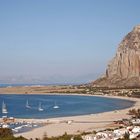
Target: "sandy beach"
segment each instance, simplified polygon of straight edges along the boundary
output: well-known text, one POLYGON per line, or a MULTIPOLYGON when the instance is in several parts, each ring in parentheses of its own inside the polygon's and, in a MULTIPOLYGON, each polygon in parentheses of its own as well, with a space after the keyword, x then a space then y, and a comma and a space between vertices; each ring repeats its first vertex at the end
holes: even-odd
POLYGON ((113 121, 119 120, 125 118, 130 118, 131 116, 127 114, 129 110, 129 109, 136 108, 140 108, 140 99, 136 98, 109 96, 104 96, 104 97, 124 99, 134 101, 135 103, 133 107, 121 110, 114 111, 101 113, 97 114, 92 114, 79 116, 63 117, 58 118, 40 119, 19 119, 21 122, 21 120, 30 121, 28 122, 32 121, 36 122, 37 121, 41 121, 47 124, 42 127, 34 129, 30 131, 14 135, 17 136, 22 136, 29 139, 31 138, 35 139, 36 138, 42 138, 45 133, 50 137, 53 136, 57 136, 62 135, 66 132, 69 134, 75 134, 80 133, 86 131, 90 131, 105 130, 103 129, 114 127, 113 125, 113 121), (51 123, 49 124, 48 125, 47 123, 51 123))

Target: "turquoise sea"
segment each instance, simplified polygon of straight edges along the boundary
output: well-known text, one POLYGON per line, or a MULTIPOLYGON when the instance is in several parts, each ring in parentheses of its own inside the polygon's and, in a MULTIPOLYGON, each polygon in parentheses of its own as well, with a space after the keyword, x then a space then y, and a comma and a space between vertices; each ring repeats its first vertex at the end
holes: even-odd
MULTIPOLYGON (((134 104, 134 102, 127 100, 118 99, 92 96, 62 95, 30 95, 22 94, 24 95, 11 94, 13 95, 8 94, 4 95, 5 94, 1 94, 0 97, 0 110, 2 110, 2 103, 4 100, 4 104, 5 102, 8 113, 7 115, 11 117, 24 118, 50 118, 57 117, 72 116, 81 115, 92 114, 110 111, 122 109, 130 107, 134 104), (27 100, 30 107, 31 108, 26 108, 27 100), (39 104, 41 104, 42 111, 39 111, 39 104), (55 105, 59 107, 60 108, 54 108, 55 105)), ((2 111, 0 111, 0 117, 7 114, 2 114, 2 111)))

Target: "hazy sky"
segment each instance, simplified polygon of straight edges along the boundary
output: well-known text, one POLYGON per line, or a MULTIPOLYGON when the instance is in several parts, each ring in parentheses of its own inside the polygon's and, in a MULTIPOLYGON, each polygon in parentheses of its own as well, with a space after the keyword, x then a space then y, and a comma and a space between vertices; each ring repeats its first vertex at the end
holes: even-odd
POLYGON ((9 77, 11 78, 11 82, 18 82, 19 78, 21 82, 32 82, 32 80, 41 80, 49 83, 62 82, 76 83, 79 82, 86 82, 96 78, 104 73, 107 63, 115 54, 118 45, 122 39, 135 25, 140 24, 140 0, 0 0, 0 80, 6 80, 3 82, 9 82, 9 77))

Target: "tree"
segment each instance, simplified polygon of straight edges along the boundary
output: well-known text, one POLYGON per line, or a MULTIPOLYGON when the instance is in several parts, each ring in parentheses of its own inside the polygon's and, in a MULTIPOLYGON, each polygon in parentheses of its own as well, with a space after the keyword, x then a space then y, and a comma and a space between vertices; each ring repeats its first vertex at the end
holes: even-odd
POLYGON ((124 140, 131 140, 129 138, 130 134, 129 133, 125 133, 124 136, 124 140))
POLYGON ((19 137, 14 137, 11 129, 7 128, 0 128, 0 140, 28 140, 21 136, 19 137))
POLYGON ((9 136, 13 136, 12 130, 8 128, 0 128, 0 138, 9 137, 9 136))

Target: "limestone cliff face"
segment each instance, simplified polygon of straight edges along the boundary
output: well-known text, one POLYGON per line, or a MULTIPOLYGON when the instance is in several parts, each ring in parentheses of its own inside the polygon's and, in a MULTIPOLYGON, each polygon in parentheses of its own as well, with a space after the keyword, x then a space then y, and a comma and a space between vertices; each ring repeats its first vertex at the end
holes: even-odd
POLYGON ((105 76, 99 79, 94 82, 93 83, 94 86, 100 86, 104 87, 109 86, 116 87, 120 87, 127 86, 125 87, 136 86, 140 86, 140 25, 139 25, 135 27, 134 27, 132 31, 125 36, 125 37, 119 45, 116 55, 109 64, 107 69, 106 72, 105 76))

